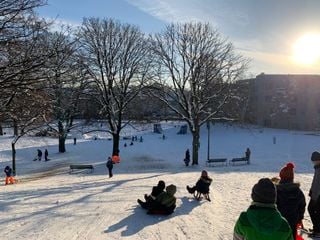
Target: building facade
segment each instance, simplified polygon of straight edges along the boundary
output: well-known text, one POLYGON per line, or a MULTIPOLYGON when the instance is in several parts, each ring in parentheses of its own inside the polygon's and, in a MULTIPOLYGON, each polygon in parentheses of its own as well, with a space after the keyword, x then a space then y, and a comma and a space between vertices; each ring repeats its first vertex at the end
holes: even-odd
POLYGON ((268 127, 301 130, 320 130, 320 75, 298 75, 264 74, 263 73, 251 80, 249 104, 250 110, 247 117, 252 122, 258 125, 268 127))

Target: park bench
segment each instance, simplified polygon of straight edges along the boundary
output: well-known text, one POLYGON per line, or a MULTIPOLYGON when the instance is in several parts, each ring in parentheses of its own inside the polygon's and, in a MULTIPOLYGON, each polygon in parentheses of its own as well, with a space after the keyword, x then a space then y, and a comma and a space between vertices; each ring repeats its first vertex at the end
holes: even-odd
POLYGON ((206 161, 206 165, 209 166, 215 166, 217 164, 227 165, 227 158, 216 158, 214 159, 209 159, 206 161))
POLYGON ((245 164, 249 164, 249 162, 247 158, 246 157, 242 157, 240 158, 233 158, 230 160, 230 164, 235 165, 235 163, 240 162, 244 162, 245 164))
POLYGON ((71 164, 70 167, 70 173, 71 173, 77 170, 90 170, 91 173, 92 171, 93 173, 94 169, 93 165, 89 164, 71 164))

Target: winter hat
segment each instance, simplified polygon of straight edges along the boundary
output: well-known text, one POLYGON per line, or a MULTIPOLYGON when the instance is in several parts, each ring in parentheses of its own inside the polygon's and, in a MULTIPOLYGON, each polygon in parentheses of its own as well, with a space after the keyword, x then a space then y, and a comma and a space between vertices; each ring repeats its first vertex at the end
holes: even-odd
POLYGON ((286 164, 287 165, 283 167, 280 172, 279 175, 281 179, 282 180, 286 180, 293 181, 294 177, 294 170, 293 170, 295 166, 294 165, 292 162, 290 162, 286 164))
POLYGON ((166 187, 166 192, 171 195, 174 195, 176 192, 176 186, 172 184, 166 187))
POLYGON ((275 186, 269 178, 263 178, 259 180, 258 183, 253 186, 251 197, 254 202, 265 203, 273 203, 273 205, 276 201, 276 190, 275 186))
POLYGON ((158 187, 163 190, 165 189, 165 182, 161 180, 158 182, 158 187))
POLYGON ((203 170, 201 174, 202 177, 207 177, 208 175, 207 171, 203 170))
POLYGON ((313 152, 311 157, 311 161, 316 161, 320 160, 320 153, 318 151, 314 151, 316 152, 313 152))

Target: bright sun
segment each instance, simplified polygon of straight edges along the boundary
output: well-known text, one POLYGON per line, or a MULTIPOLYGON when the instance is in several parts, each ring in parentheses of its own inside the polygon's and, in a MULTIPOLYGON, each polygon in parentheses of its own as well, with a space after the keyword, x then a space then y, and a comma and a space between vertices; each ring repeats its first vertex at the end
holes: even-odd
POLYGON ((319 59, 320 61, 320 34, 305 34, 297 40, 294 44, 293 49, 294 53, 293 57, 296 62, 302 64, 306 65, 310 65, 315 64, 319 59))

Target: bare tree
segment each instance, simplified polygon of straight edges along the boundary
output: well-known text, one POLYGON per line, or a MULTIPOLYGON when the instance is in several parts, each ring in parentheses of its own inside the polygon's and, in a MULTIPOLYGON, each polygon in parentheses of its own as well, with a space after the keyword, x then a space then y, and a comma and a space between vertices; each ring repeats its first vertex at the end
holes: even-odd
POLYGON ((75 127, 73 120, 79 113, 79 103, 87 85, 88 72, 84 66, 83 59, 77 52, 78 48, 77 39, 71 36, 71 32, 70 29, 62 29, 61 32, 48 33, 47 38, 47 45, 51 52, 51 55, 46 64, 46 78, 47 80, 45 84, 46 92, 49 96, 52 110, 50 115, 45 116, 45 121, 52 131, 56 132, 59 138, 59 152, 65 152, 65 141, 70 130, 75 127))
POLYGON ((117 154, 119 147, 120 131, 126 125, 122 123, 123 119, 123 113, 127 108, 129 103, 136 97, 147 78, 148 69, 150 64, 148 57, 147 42, 144 37, 144 35, 137 27, 127 24, 122 24, 116 21, 109 19, 103 19, 92 18, 88 19, 84 19, 79 35, 85 55, 86 55, 91 75, 99 92, 99 101, 102 107, 101 111, 107 120, 109 127, 109 131, 113 137, 113 154, 117 154))
POLYGON ((200 23, 187 23, 183 24, 172 24, 166 27, 165 31, 151 37, 151 49, 158 68, 155 69, 156 81, 153 93, 164 102, 188 124, 193 137, 192 148, 192 164, 198 164, 198 152, 200 141, 200 128, 205 122, 218 116, 227 100, 229 95, 229 83, 239 78, 246 68, 247 60, 239 55, 235 54, 233 45, 208 24, 200 23))
POLYGON ((0 97, 0 112, 7 111, 6 107, 11 103, 17 92, 30 87, 35 81, 36 72, 40 73, 39 70, 44 61, 44 52, 40 52, 38 48, 38 42, 40 41, 43 31, 46 31, 47 23, 37 17, 34 13, 33 9, 40 6, 44 5, 46 1, 40 0, 4 0, 0 2, 0 84, 0 88, 3 94, 0 97))
POLYGON ((16 154, 15 145, 19 139, 30 132, 43 126, 43 116, 46 115, 49 108, 48 105, 49 104, 48 97, 45 92, 38 89, 28 89, 24 91, 17 93, 9 109, 6 114, 11 121, 14 128, 14 137, 11 143, 12 151, 12 165, 13 173, 16 174, 16 154))

